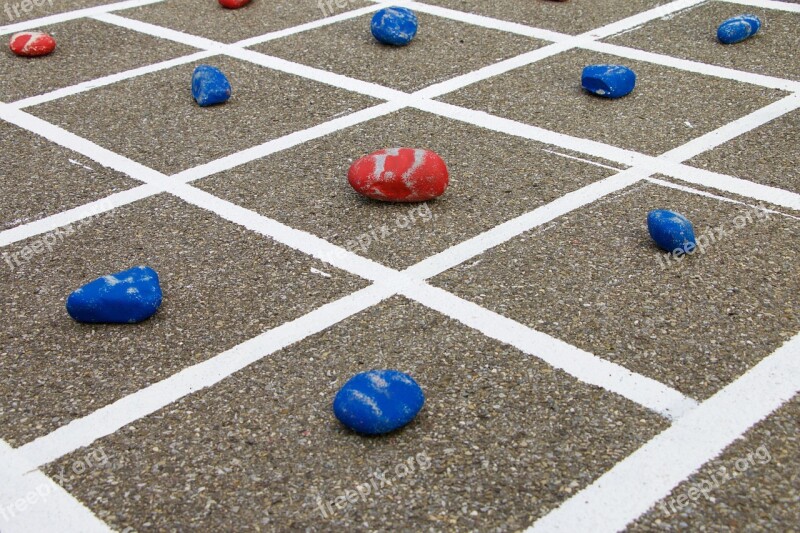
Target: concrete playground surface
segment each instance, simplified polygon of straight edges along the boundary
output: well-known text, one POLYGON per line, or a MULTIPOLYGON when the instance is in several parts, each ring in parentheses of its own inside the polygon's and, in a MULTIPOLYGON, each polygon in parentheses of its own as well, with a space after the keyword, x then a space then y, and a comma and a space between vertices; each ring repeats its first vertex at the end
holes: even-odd
POLYGON ((800 37, 800 2, 766 0, 481 0, 369 1, 255 0, 240 10, 224 10, 215 0, 24 0, 0 5, 0 36, 31 29, 49 32, 59 44, 53 54, 35 60, 0 54, 0 467, 0 531, 545 531, 794 531, 800 523, 800 37), (426 391, 426 406, 410 426, 386 436, 366 438, 344 429, 331 412, 332 397, 350 376, 375 367, 409 372, 426 391), (353 160, 388 145, 434 149, 449 165, 452 185, 440 199, 422 204, 387 204, 361 198, 345 179, 353 160), (134 326, 93 326, 72 322, 63 307, 69 292, 94 278, 143 263, 159 271, 165 303, 153 318, 134 326), (648 236, 645 217, 651 209, 673 209, 692 219, 702 247, 679 258, 659 251, 648 236), (398 49, 377 44, 368 29, 374 11, 401 4, 417 12, 421 30, 411 45, 398 49), (625 64, 638 74, 635 92, 619 100, 597 98, 580 89, 581 68, 596 63, 625 64), (213 64, 229 76, 234 95, 226 104, 202 109, 192 101, 189 79, 198 64, 213 64), (759 34, 734 46, 714 39, 719 22, 746 12, 762 18, 759 34))

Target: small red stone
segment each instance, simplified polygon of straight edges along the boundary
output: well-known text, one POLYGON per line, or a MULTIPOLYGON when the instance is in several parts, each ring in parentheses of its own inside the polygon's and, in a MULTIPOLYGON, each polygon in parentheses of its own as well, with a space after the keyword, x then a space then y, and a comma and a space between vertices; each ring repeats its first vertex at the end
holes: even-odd
POLYGON ((355 190, 363 195, 376 200, 402 202, 416 202, 429 200, 441 196, 445 191, 449 182, 449 174, 446 164, 438 154, 429 150, 406 148, 389 148, 372 153, 359 159, 352 164, 348 173, 348 181, 355 190))
POLYGON ((252 0, 218 0, 220 4, 224 7, 228 9, 237 9, 242 7, 248 4, 252 0))
POLYGON ((30 57, 43 56, 52 53, 56 47, 56 43, 53 37, 45 33, 32 31, 26 31, 12 35, 9 45, 12 52, 19 56, 30 57))

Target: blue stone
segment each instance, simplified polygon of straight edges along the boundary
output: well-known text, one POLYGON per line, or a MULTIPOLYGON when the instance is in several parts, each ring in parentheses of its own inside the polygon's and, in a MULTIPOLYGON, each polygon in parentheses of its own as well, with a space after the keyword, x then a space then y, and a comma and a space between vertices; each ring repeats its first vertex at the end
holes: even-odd
POLYGON ((652 238, 660 248, 669 252, 673 252, 679 249, 685 252, 690 253, 696 246, 695 236, 693 227, 690 221, 683 215, 667 210, 653 210, 648 215, 648 229, 652 238))
POLYGON ((582 74, 582 87, 593 94, 608 98, 620 98, 632 92, 635 86, 636 80, 636 74, 630 68, 620 65, 591 65, 584 68, 582 74))
POLYGON ((66 308, 71 317, 77 321, 87 323, 136 323, 144 320, 155 314, 162 302, 162 292, 160 287, 158 274, 151 268, 144 266, 138 266, 115 274, 103 276, 87 284, 71 293, 66 302, 66 308))
POLYGON ((390 7, 379 10, 373 17, 371 23, 371 30, 374 37, 380 42, 384 44, 399 46, 407 45, 416 35, 418 28, 418 21, 417 17, 413 11, 407 8, 399 7, 390 7))
POLYGON ((759 30, 761 26, 761 21, 757 16, 749 14, 745 14, 725 20, 719 27, 717 31, 717 36, 720 42, 727 44, 732 44, 740 42, 756 34, 759 30))
POLYGON ((229 81, 222 71, 214 67, 207 65, 200 65, 194 69, 192 80, 192 94, 197 103, 201 106, 209 106, 226 102, 231 96, 232 89, 229 81))
POLYGON ((371 435, 387 433, 398 429, 411 422, 423 406, 425 399, 423 391, 417 383, 408 375, 394 370, 370 370, 356 375, 343 385, 334 399, 333 406, 335 415, 345 426, 359 433, 371 435))

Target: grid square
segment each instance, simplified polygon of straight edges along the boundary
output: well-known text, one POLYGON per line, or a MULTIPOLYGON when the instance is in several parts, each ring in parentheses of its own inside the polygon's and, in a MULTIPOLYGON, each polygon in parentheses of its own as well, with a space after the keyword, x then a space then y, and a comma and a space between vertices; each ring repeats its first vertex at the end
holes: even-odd
POLYGON ((538 40, 470 25, 418 12, 419 31, 412 43, 404 47, 397 47, 381 44, 375 40, 370 31, 371 16, 367 15, 322 28, 257 45, 253 49, 267 54, 358 79, 409 92, 440 82, 541 47, 549 43, 538 40))
POLYGON ((612 43, 730 68, 788 79, 800 80, 800 64, 796 52, 800 47, 800 14, 740 5, 724 2, 711 1, 681 12, 673 17, 658 19, 632 31, 605 39, 612 43), (720 44, 716 37, 717 27, 725 20, 745 13, 756 14, 762 21, 762 28, 756 36, 735 45, 720 44))
POLYGON ((697 156, 687 162, 689 165, 714 171, 770 186, 800 193, 800 169, 797 164, 800 159, 800 111, 796 110, 735 138, 720 146, 697 156))
POLYGON ((800 396, 796 396, 774 414, 758 424, 724 451, 722 455, 709 462, 687 480, 676 487, 652 509, 632 524, 628 530, 632 532, 671 531, 682 529, 693 531, 733 530, 744 531, 792 531, 800 521, 800 507, 797 495, 797 474, 800 470, 800 396), (706 490, 698 497, 692 497, 698 489, 706 490))
POLYGON ((4 149, 0 153, 0 231, 52 215, 103 198, 108 195, 137 186, 139 182, 98 164, 84 156, 56 145, 43 138, 4 122, 0 122, 0 141, 4 149))
POLYGON ((199 181, 197 187, 284 223, 315 234, 333 243, 395 268, 403 268, 588 184, 614 174, 612 170, 552 153, 551 146, 490 131, 420 111, 405 109, 199 181), (419 204, 394 204, 365 199, 358 195, 347 182, 347 172, 351 162, 365 154, 389 146, 408 146, 431 149, 440 154, 448 164, 451 176, 450 186, 444 195, 435 201, 419 204))
POLYGON ((10 102, 67 87, 83 82, 196 52, 194 48, 103 23, 92 19, 77 19, 41 28, 52 35, 57 43, 57 49, 49 56, 37 58, 16 57, 7 47, 0 56, 0 69, 4 74, 0 79, 0 100, 10 102))
MULTIPOLYGON (((1 437, 16 447, 166 377, 365 286, 365 282, 168 195, 159 195, 115 210, 65 231, 64 240, 50 251, 42 250, 17 270, 0 269, 0 311, 6 326, 0 336, 0 423, 1 437), (158 271, 165 299, 156 316, 138 325, 90 325, 74 322, 65 311, 65 300, 72 290, 102 275, 119 271, 144 263, 158 271), (330 279, 311 271, 312 267, 328 274, 330 279)), ((7 253, 18 253, 36 238, 4 248, 7 253)))
POLYGON ((556 2, 549 0, 534 0, 523 2, 515 0, 426 0, 426 3, 527 25, 574 35, 586 32, 661 5, 667 4, 670 0, 603 0, 602 7, 598 8, 597 0, 571 0, 567 2, 556 2))
POLYGON ((30 108, 30 112, 109 149, 168 174, 191 168, 270 140, 323 122, 336 116, 367 107, 377 100, 224 56, 216 56, 192 64, 182 65, 30 108), (233 98, 223 105, 201 108, 194 101, 191 94, 191 77, 195 66, 205 63, 216 66, 228 76, 233 88, 233 98))
POLYGON ((204 529, 219 531, 266 528, 300 530, 522 530, 667 426, 667 422, 649 411, 607 391, 590 386, 422 306, 396 297, 274 354, 210 388, 187 397, 91 446, 108 456, 108 466, 75 476, 68 466, 87 449, 53 463, 49 472, 66 471, 66 487, 113 527, 169 529, 171 523, 190 524, 202 517, 204 529), (343 429, 330 410, 336 390, 354 373, 373 368, 396 368, 412 374, 426 392, 426 405, 415 421, 402 430, 381 438, 365 438, 343 429), (323 514, 316 499, 328 501, 372 479, 376 470, 384 471, 391 484, 343 510, 323 514), (411 458, 416 470, 401 478, 397 466, 411 458))
MULTIPOLYGON (((196 0, 166 0, 166 1, 118 12, 121 16, 150 23, 221 42, 230 43, 303 24, 331 15, 329 8, 322 9, 316 0, 255 0, 240 9, 225 9, 215 0, 208 0, 200 2, 196 0)), ((365 0, 347 0, 349 6, 343 9, 333 6, 336 14, 373 4, 365 0)))
POLYGON ((478 265, 462 265, 433 279, 434 284, 495 311, 674 388, 694 398, 708 398, 771 353, 800 330, 800 267, 796 259, 800 253, 800 225, 796 219, 774 214, 765 221, 747 207, 650 184, 641 184, 563 217, 549 225, 527 233, 482 255, 478 265), (672 209, 692 219, 697 235, 707 235, 704 250, 677 261, 658 249, 647 234, 646 219, 650 209, 672 209), (713 241, 707 234, 713 229, 713 241))
POLYGON ((653 155, 659 155, 777 100, 786 93, 604 54, 580 50, 572 50, 465 88, 440 98, 450 103, 487 112, 555 131, 653 155), (615 101, 594 96, 581 89, 581 72, 586 65, 606 63, 623 64, 637 72, 637 88, 629 95, 615 101))

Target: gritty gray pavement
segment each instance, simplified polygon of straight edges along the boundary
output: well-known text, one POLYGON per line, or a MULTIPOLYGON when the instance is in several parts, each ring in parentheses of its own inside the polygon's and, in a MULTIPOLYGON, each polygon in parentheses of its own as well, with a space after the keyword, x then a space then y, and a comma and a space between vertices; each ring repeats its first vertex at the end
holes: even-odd
POLYGON ((18 127, 5 123, 0 123, 0 135, 5 149, 0 152, 0 196, 3 204, 0 231, 52 215, 139 185, 137 181, 102 166, 82 155, 63 148, 18 127))
POLYGON ((667 426, 663 419, 615 395, 580 383, 568 376, 418 304, 396 297, 261 361, 210 390, 193 395, 51 466, 55 474, 95 448, 109 457, 106 466, 70 478, 67 486, 114 527, 168 530, 178 524, 215 531, 272 529, 325 531, 352 528, 389 531, 521 529, 571 495, 667 426), (425 385, 428 401, 422 414, 409 426, 387 438, 363 438, 345 430, 330 415, 331 396, 355 372, 382 367, 405 370, 425 385), (368 498, 331 513, 319 510, 318 496, 326 502, 363 483, 369 483, 375 470, 386 471, 390 483, 368 498), (400 478, 397 465, 413 456, 417 471, 400 478), (170 501, 167 506, 152 505, 152 501, 170 501))
POLYGON ((486 112, 555 131, 653 155, 659 155, 787 95, 782 92, 599 53, 573 50, 470 86, 440 98, 446 102, 486 112), (591 64, 625 64, 637 72, 637 85, 635 91, 622 99, 614 100, 591 98, 579 87, 582 68, 591 64))
MULTIPOLYGON (((670 3, 666 0, 425 0, 425 4, 481 15, 484 27, 419 9, 420 33, 408 48, 382 47, 369 34, 370 13, 346 14, 374 2, 341 0, 327 8, 312 0, 254 0, 242 10, 225 10, 214 0, 158 0, 113 12, 157 36, 90 18, 41 22, 59 41, 54 55, 31 60, 0 52, 0 119, 39 126, 45 137, 0 121, 0 453, 0 470, 22 451, 62 450, 37 465, 90 511, 116 531, 521 531, 558 508, 676 423, 651 405, 668 393, 698 408, 800 333, 800 211, 787 206, 800 188, 800 112, 792 111, 693 157, 685 164, 717 173, 689 191, 679 175, 613 185, 638 171, 613 153, 584 155, 582 142, 564 143, 563 133, 656 157, 789 96, 786 91, 576 48, 478 80, 430 102, 408 99, 404 108, 342 127, 330 126, 394 97, 389 90, 368 96, 333 86, 345 76, 410 93, 551 45, 506 22, 576 35, 670 3), (356 372, 389 367, 412 374, 426 392, 426 406, 410 425, 388 436, 365 438, 343 428, 330 409, 336 390, 356 372), (387 204, 361 198, 346 183, 351 162, 377 149, 398 146, 434 149, 450 169, 450 187, 441 198, 422 204, 387 204), (64 307, 69 292, 94 278, 144 263, 159 271, 165 301, 155 317, 134 326, 85 325, 71 321, 64 307), (199 51, 172 41, 158 27, 227 44, 281 31, 247 49, 283 62, 295 75, 229 57, 221 47, 208 58, 133 77, 17 110, 13 102, 199 51), (646 232, 647 211, 672 208, 690 217, 705 249, 678 261, 656 248, 646 232), (599 62, 623 63, 637 71, 637 89, 621 100, 597 99, 579 88, 581 68, 599 62), (201 62, 220 67, 232 81, 233 97, 224 105, 200 109, 190 95, 191 72, 201 62), (61 213, 140 185, 140 165, 154 169, 152 195, 66 225, 61 213), (392 276, 443 251, 470 256, 419 281, 392 276), (260 359, 229 376, 218 355, 252 340, 260 359), (206 381, 193 382, 180 398, 153 386, 201 363, 206 381), (436 311, 411 299, 442 289, 459 297, 436 311), (188 187, 174 175, 211 163, 188 187), (254 158, 237 153, 272 142, 273 153, 254 158), (363 289, 374 282, 386 295, 366 303, 363 289), (364 258, 359 262, 326 254, 343 248, 364 258), (123 157, 109 159, 81 138, 123 157), (469 321, 495 320, 497 331, 469 321), (192 204, 201 196, 217 213, 192 204), (450 118, 431 113, 446 106, 450 118)), ((797 395, 733 442, 629 525, 631 531, 792 531, 800 520, 797 395), (698 498, 692 489, 724 468, 734 469, 748 467, 698 498)), ((799 79, 797 14, 710 0, 606 38, 603 42, 790 80, 799 79), (726 48, 712 39, 719 20, 749 10, 763 16, 765 29, 753 40, 726 48)), ((92 0, 52 0, 11 21, 0 6, 0 26, 104 3, 92 0)), ((6 533, 7 504, 0 486, 0 531, 6 533)), ((672 172, 653 162, 647 172, 672 172)))

